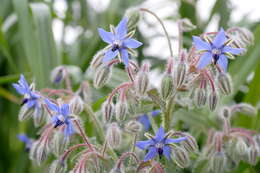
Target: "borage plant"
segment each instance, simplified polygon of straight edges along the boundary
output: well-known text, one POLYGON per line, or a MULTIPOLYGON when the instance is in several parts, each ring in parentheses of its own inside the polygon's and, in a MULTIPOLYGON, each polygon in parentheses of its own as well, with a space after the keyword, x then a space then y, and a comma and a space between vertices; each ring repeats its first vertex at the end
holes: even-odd
POLYGON ((224 101, 219 97, 232 94, 232 80, 228 73, 228 59, 233 59, 237 56, 246 52, 246 45, 253 39, 244 30, 237 28, 221 29, 216 32, 209 32, 193 37, 193 46, 188 49, 182 48, 182 34, 195 28, 188 19, 178 19, 179 47, 178 56, 174 56, 170 39, 165 27, 159 17, 148 9, 138 9, 123 18, 116 27, 110 25, 110 33, 100 28, 98 30, 100 38, 109 45, 98 52, 93 58, 90 71, 94 72, 93 83, 94 87, 101 88, 109 81, 112 74, 112 69, 116 64, 123 63, 129 79, 112 90, 103 103, 101 110, 94 111, 92 108, 90 84, 84 80, 77 91, 73 90, 69 66, 60 66, 55 68, 51 74, 51 81, 57 85, 65 81, 66 89, 53 89, 47 88, 37 91, 34 84, 29 85, 24 76, 20 77, 18 84, 12 84, 18 93, 24 96, 18 119, 22 121, 32 117, 36 127, 41 127, 38 139, 31 139, 23 134, 17 137, 26 144, 26 150, 30 152, 30 160, 40 165, 51 155, 48 160, 52 162, 49 167, 49 173, 70 171, 76 173, 109 172, 113 173, 126 172, 149 172, 158 173, 188 170, 195 170, 200 169, 201 172, 208 172, 212 171, 217 173, 234 170, 241 160, 252 165, 256 165, 259 154, 260 135, 248 129, 231 127, 231 118, 237 112, 243 112, 250 115, 256 114, 255 108, 245 103, 235 104, 231 106, 224 106, 224 101), (140 13, 147 13, 155 17, 163 27, 168 42, 170 53, 160 86, 158 89, 151 85, 152 81, 149 76, 150 64, 146 61, 139 66, 134 59, 137 55, 135 49, 143 44, 133 38, 137 23, 140 18, 140 13), (211 118, 218 122, 216 126, 209 127, 206 144, 197 145, 196 139, 188 132, 191 128, 186 126, 186 132, 178 131, 185 127, 175 119, 175 113, 180 110, 195 111, 201 110, 219 115, 211 118), (84 114, 91 121, 95 135, 90 137, 84 127, 84 114), (144 135, 149 140, 143 140, 144 135))

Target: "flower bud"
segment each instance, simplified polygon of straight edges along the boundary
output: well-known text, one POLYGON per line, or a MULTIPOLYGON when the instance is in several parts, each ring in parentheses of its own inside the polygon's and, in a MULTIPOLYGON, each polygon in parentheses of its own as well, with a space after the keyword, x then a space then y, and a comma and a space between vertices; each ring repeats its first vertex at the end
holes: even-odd
POLYGON ((173 153, 173 158, 175 162, 179 167, 184 168, 188 167, 190 163, 190 161, 187 151, 182 148, 177 146, 176 145, 173 149, 172 155, 173 153))
POLYGON ((101 49, 103 50, 100 50, 96 53, 92 59, 91 64, 90 63, 91 68, 94 68, 92 69, 97 70, 100 66, 101 68, 102 63, 103 65, 102 60, 105 54, 105 49, 101 49))
POLYGON ((239 40, 241 41, 246 45, 252 45, 254 42, 254 36, 252 32, 245 28, 240 28, 239 33, 240 33, 239 36, 239 40))
POLYGON ((96 88, 100 88, 104 86, 108 81, 111 75, 111 68, 107 66, 100 66, 102 67, 98 68, 94 76, 94 87, 96 88))
POLYGON ((252 165, 256 165, 257 161, 258 153, 257 149, 253 146, 252 146, 248 148, 247 151, 247 162, 252 165))
POLYGON ((206 104, 207 97, 206 90, 202 88, 198 88, 196 92, 196 103, 198 107, 200 107, 206 104))
POLYGON ((137 121, 133 120, 132 120, 128 122, 125 127, 125 130, 130 133, 137 133, 141 131, 142 129, 142 124, 137 121))
POLYGON ((54 134, 53 138, 52 139, 52 143, 51 148, 53 153, 58 157, 66 150, 70 143, 70 142, 68 138, 65 138, 64 133, 61 131, 56 131, 54 134))
POLYGON ((174 77, 176 86, 178 88, 182 86, 185 80, 187 69, 186 64, 184 62, 180 62, 177 67, 177 71, 176 69, 174 77))
POLYGON ((110 147, 115 148, 119 148, 119 147, 121 143, 122 136, 121 131, 118 125, 116 124, 118 123, 112 123, 107 130, 106 139, 110 147))
POLYGON ((29 108, 28 109, 27 105, 23 105, 20 110, 19 112, 18 119, 19 117, 19 121, 23 121, 28 119, 32 117, 34 113, 34 111, 35 111, 33 107, 29 108))
POLYGON ((239 154, 236 149, 237 139, 231 138, 228 142, 226 146, 226 151, 229 157, 237 163, 240 163, 238 162, 242 159, 241 158, 239 154))
POLYGON ((216 92, 214 91, 215 92, 210 92, 209 95, 208 100, 208 104, 211 111, 214 111, 217 105, 218 101, 218 96, 216 92))
POLYGON ((141 69, 138 73, 135 79, 135 88, 138 94, 143 95, 147 92, 149 83, 148 70, 149 72, 149 66, 148 64, 144 64, 141 68, 141 69))
POLYGON ((61 80, 62 82, 65 76, 65 70, 64 66, 58 66, 56 67, 52 70, 50 78, 51 82, 57 84, 61 82, 61 80))
POLYGON ((237 153, 241 156, 243 156, 247 154, 247 149, 248 147, 246 143, 242 138, 238 138, 236 145, 236 149, 237 153))
POLYGON ((125 173, 124 169, 122 168, 123 166, 118 167, 116 166, 108 173, 125 173))
POLYGON ((88 82, 84 81, 83 81, 80 86, 77 92, 77 93, 83 100, 83 102, 88 103, 92 102, 91 101, 91 93, 88 82))
POLYGON ((111 101, 111 103, 107 101, 103 103, 102 108, 104 119, 107 123, 108 122, 110 121, 114 111, 114 105, 111 101))
POLYGON ((34 121, 34 126, 37 127, 38 127, 45 122, 47 114, 46 110, 44 109, 43 105, 39 105, 41 106, 39 108, 35 108, 33 117, 34 121))
POLYGON ((36 162, 39 166, 47 157, 48 151, 47 153, 47 148, 46 148, 44 143, 42 143, 39 141, 35 141, 32 145, 32 147, 30 151, 30 158, 32 161, 36 161, 36 162))
POLYGON ((135 8, 131 8, 127 10, 125 14, 125 15, 128 19, 127 28, 128 26, 128 31, 136 30, 134 29, 136 28, 138 21, 139 23, 140 17, 140 13, 139 9, 135 8))
POLYGON ((76 95, 70 100, 69 105, 70 109, 72 114, 78 115, 83 111, 84 107, 84 103, 80 96, 78 95, 76 95))
POLYGON ((116 103, 115 110, 116 119, 118 122, 123 121, 124 121, 126 117, 127 113, 128 107, 126 102, 119 101, 116 103))
POLYGON ((225 171, 226 167, 226 161, 227 159, 224 153, 222 152, 217 152, 215 153, 214 153, 212 157, 210 157, 209 163, 209 167, 213 172, 217 173, 221 173, 225 171))
POLYGON ((198 146, 195 138, 187 133, 185 133, 186 140, 183 140, 181 143, 181 144, 184 148, 186 151, 191 152, 197 152, 198 150, 198 146))
POLYGON ((172 94, 174 89, 173 78, 171 75, 167 74, 166 73, 162 79, 161 86, 161 95, 163 100, 167 100, 172 94))
POLYGON ((67 164, 64 163, 59 160, 54 160, 51 164, 49 169, 49 173, 62 173, 66 172, 67 168, 67 164))
POLYGON ((231 79, 230 78, 227 74, 223 73, 220 73, 218 76, 218 86, 221 92, 226 95, 229 95, 232 91, 231 79))
POLYGON ((236 107, 236 111, 238 111, 244 114, 249 115, 255 115, 257 114, 257 110, 251 105, 246 103, 241 103, 235 106, 236 107))
POLYGON ((188 32, 193 30, 196 29, 196 26, 192 24, 192 22, 187 18, 183 18, 185 19, 181 19, 182 27, 182 28, 184 32, 188 32))

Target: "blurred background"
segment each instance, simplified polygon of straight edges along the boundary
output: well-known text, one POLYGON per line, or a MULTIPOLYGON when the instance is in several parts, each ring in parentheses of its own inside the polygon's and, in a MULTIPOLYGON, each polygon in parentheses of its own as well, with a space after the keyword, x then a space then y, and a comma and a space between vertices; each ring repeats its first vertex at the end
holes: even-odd
MULTIPOLYGON (((19 109, 20 99, 11 85, 19 79, 20 72, 26 75, 30 82, 35 81, 38 89, 52 86, 49 79, 50 71, 56 66, 62 64, 71 65, 78 77, 74 80, 76 85, 83 79, 89 79, 88 68, 93 55, 105 45, 98 35, 97 28, 101 27, 108 30, 110 24, 117 25, 128 9, 132 7, 140 7, 147 8, 153 11, 163 20, 170 35, 174 51, 177 55, 177 41, 178 33, 176 21, 181 18, 188 18, 198 28, 184 34, 184 47, 188 48, 191 44, 191 36, 200 34, 205 31, 217 31, 221 26, 225 29, 234 26, 245 27, 255 34, 255 44, 251 46, 246 54, 231 62, 229 70, 234 82, 234 93, 228 102, 248 102, 259 108, 260 90, 260 14, 259 10, 260 0, 132 0, 0 0, 0 147, 0 172, 16 172, 20 173, 37 172, 45 172, 39 167, 33 166, 24 150, 24 145, 15 137, 19 133, 26 133, 32 138, 36 136, 36 130, 31 121, 19 122, 17 117, 19 109)), ((157 79, 162 73, 169 52, 162 28, 155 19, 143 13, 139 25, 135 37, 145 45, 138 49, 139 55, 136 60, 140 62, 146 58, 151 62, 152 68, 151 77, 157 79)), ((260 113, 255 117, 249 117, 241 115, 233 121, 235 125, 260 131, 260 113)), ((108 86, 100 91, 94 103, 118 84, 127 79, 120 65, 115 70, 111 81, 108 86)), ((260 172, 260 165, 252 167, 242 163, 236 172, 260 172)), ((155 80, 153 85, 158 86, 159 82, 155 80)))

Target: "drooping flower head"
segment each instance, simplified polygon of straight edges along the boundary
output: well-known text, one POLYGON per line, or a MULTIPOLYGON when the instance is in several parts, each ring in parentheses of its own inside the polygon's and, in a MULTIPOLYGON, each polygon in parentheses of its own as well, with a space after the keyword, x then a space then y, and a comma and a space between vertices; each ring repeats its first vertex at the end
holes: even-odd
MULTIPOLYGON (((144 114, 140 115, 137 119, 141 124, 142 122, 143 127, 144 125, 144 130, 147 131, 150 129, 151 125, 151 123, 147 114, 144 114)), ((153 116, 151 117, 155 117, 161 113, 161 111, 159 110, 155 110, 149 113, 153 116)))
POLYGON ((148 152, 145 156, 144 160, 145 162, 152 159, 158 155, 161 157, 163 154, 169 161, 171 157, 171 149, 170 144, 173 143, 178 143, 184 140, 186 140, 186 137, 182 137, 174 139, 169 138, 169 133, 166 133, 165 135, 164 129, 161 127, 160 127, 157 132, 155 136, 156 137, 150 137, 150 139, 145 141, 138 141, 136 144, 137 147, 143 150, 148 150, 148 152))
POLYGON ((40 105, 39 101, 40 95, 39 95, 31 89, 24 76, 24 75, 21 74, 18 83, 14 83, 13 86, 19 94, 24 95, 24 98, 22 102, 22 105, 26 104, 27 108, 35 108, 39 109, 40 105))
POLYGON ((51 110, 55 113, 52 117, 52 122, 54 126, 54 128, 56 128, 60 126, 65 125, 64 134, 64 135, 66 138, 70 136, 74 133, 75 130, 74 129, 73 123, 70 116, 71 114, 70 109, 68 104, 63 104, 60 106, 58 106, 47 99, 45 99, 45 102, 50 110, 51 110))
POLYGON ((244 49, 240 48, 234 48, 230 46, 227 44, 231 41, 227 39, 224 29, 222 27, 219 32, 217 34, 212 42, 210 40, 209 42, 203 41, 200 37, 194 36, 193 35, 193 40, 195 47, 198 51, 200 51, 204 52, 200 58, 200 59, 197 66, 198 69, 202 69, 206 66, 213 62, 214 64, 218 64, 223 71, 226 72, 227 70, 228 62, 227 55, 237 55, 243 52, 244 49))
POLYGON ((120 22, 115 29, 110 32, 108 32, 101 28, 98 29, 99 34, 102 40, 110 45, 104 56, 103 61, 104 63, 108 63, 111 60, 117 56, 121 57, 121 59, 126 67, 128 67, 129 63, 129 55, 128 53, 129 49, 136 48, 137 48, 142 45, 142 43, 134 39, 130 38, 131 37, 127 35, 128 30, 127 25, 127 18, 123 18, 120 22))
POLYGON ((18 139, 24 143, 25 143, 25 150, 28 151, 30 150, 33 142, 33 140, 29 138, 24 134, 18 134, 17 137, 18 139))

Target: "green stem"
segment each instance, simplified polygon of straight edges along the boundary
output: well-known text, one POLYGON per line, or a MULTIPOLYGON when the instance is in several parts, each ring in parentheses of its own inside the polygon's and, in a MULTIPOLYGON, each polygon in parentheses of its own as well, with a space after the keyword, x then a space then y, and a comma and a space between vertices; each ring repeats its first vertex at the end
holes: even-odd
MULTIPOLYGON (((105 135, 103 131, 102 126, 99 120, 97 119, 95 114, 92 108, 88 104, 84 104, 84 108, 87 113, 89 116, 94 125, 98 135, 102 141, 105 141, 105 135)), ((111 147, 107 146, 107 149, 108 151, 111 155, 113 160, 117 160, 118 159, 117 155, 111 147)))
POLYGON ((173 52, 171 43, 170 38, 165 26, 160 18, 153 12, 145 8, 140 8, 140 11, 143 11, 148 13, 152 15, 158 20, 161 25, 163 29, 167 39, 170 52, 171 57, 173 57, 173 52))
POLYGON ((165 131, 169 131, 170 129, 170 127, 172 119, 172 115, 174 106, 174 102, 175 94, 173 94, 173 96, 168 100, 166 104, 166 108, 164 112, 163 119, 163 124, 165 131))

